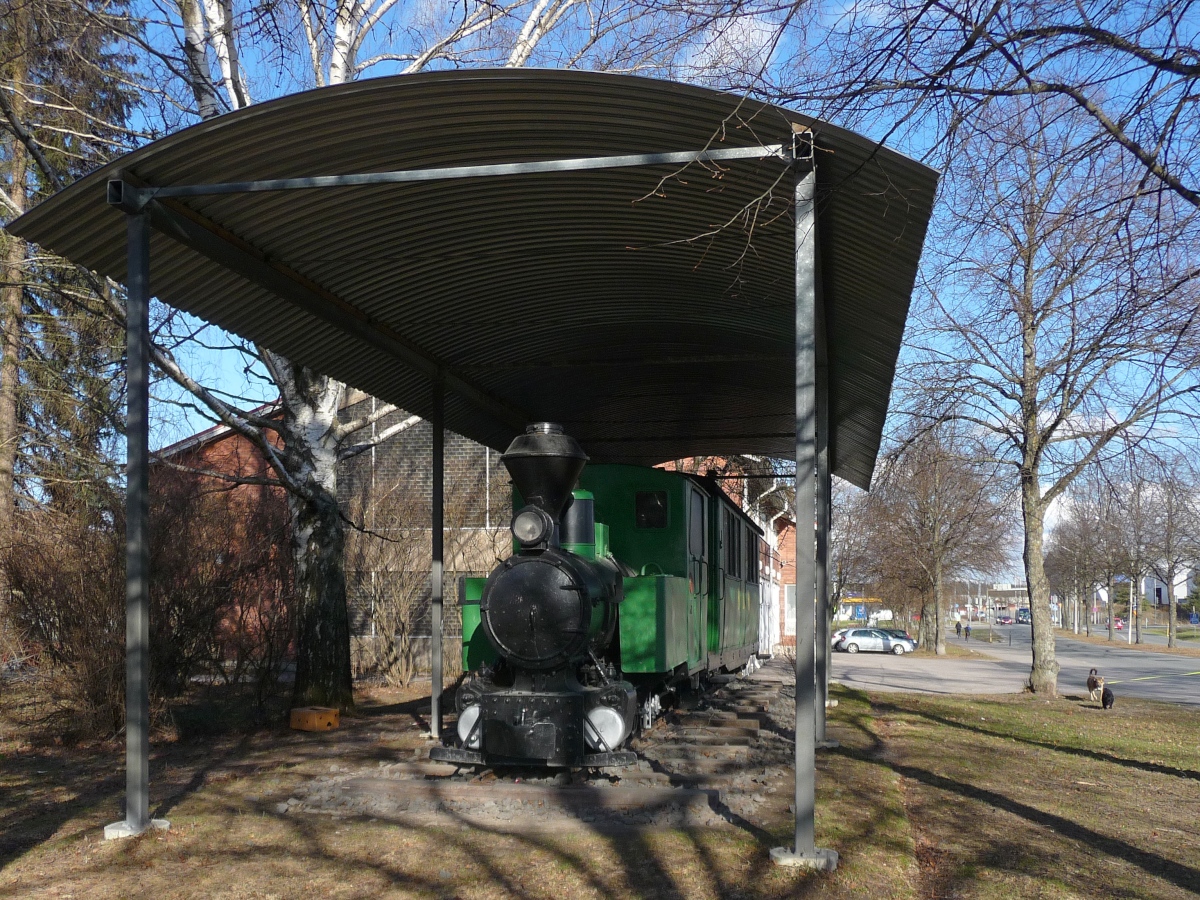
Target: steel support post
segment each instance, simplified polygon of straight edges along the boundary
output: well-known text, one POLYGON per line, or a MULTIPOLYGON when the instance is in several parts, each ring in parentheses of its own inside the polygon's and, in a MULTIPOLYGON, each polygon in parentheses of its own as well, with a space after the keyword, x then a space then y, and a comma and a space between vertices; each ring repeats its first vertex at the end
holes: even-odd
POLYGON ((432 554, 431 577, 431 707, 430 736, 439 740, 441 732, 441 698, 443 686, 442 638, 443 634, 444 494, 444 382, 437 378, 433 383, 432 450, 431 523, 432 554))
POLYGON ((145 211, 127 215, 127 482, 126 515, 127 546, 126 567, 126 819, 105 827, 105 838, 117 838, 140 834, 150 827, 169 828, 166 820, 151 820, 149 810, 149 608, 148 485, 149 325, 150 216, 145 211))
MULTIPOLYGON (((816 594, 815 647, 816 691, 814 710, 816 747, 823 749, 838 748, 839 742, 827 738, 826 727, 830 657, 828 552, 831 521, 831 481, 829 435, 829 382, 827 361, 823 358, 825 346, 824 317, 819 315, 816 332, 819 350, 815 384, 816 484, 816 594)), ((820 302, 819 285, 816 298, 820 302)))
POLYGON ((816 174, 810 163, 797 164, 795 194, 795 391, 796 465, 795 488, 796 531, 796 634, 794 847, 772 848, 771 857, 776 864, 827 870, 836 868, 837 852, 815 848, 815 734, 814 707, 816 699, 815 671, 816 527, 816 345, 817 261, 815 199, 816 174))

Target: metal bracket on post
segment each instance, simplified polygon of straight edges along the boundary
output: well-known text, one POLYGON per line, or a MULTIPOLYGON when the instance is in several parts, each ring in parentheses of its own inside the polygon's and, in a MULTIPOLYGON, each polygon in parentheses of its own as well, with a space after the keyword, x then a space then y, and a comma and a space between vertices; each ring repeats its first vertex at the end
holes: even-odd
POLYGON ((171 827, 167 821, 149 817, 149 700, 148 695, 150 645, 148 580, 149 570, 149 506, 148 445, 149 369, 150 229, 149 214, 140 208, 127 216, 127 352, 126 633, 126 819, 106 826, 103 833, 106 839, 134 836, 152 828, 165 830, 171 827))
POLYGON ((814 137, 811 128, 799 123, 792 123, 792 131, 790 147, 785 143, 786 158, 795 166, 803 166, 806 170, 812 168, 814 157, 814 137))
POLYGON ((795 757, 794 846, 775 848, 769 854, 776 865, 832 871, 837 868, 837 852, 815 847, 815 728, 814 707, 817 696, 815 654, 817 567, 816 546, 817 492, 817 347, 816 318, 819 287, 817 283, 816 174, 810 161, 797 160, 794 164, 795 180, 795 402, 796 616, 795 757))
POLYGON ((107 201, 109 205, 113 206, 130 215, 137 215, 143 212, 155 193, 155 189, 134 184, 123 174, 119 177, 110 179, 107 184, 107 201))

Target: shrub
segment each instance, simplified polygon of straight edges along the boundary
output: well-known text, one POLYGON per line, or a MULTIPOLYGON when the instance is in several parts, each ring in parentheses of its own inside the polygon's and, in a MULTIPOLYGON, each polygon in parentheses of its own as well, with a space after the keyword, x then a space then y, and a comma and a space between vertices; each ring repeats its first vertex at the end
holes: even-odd
MULTIPOLYGON (((252 684, 260 709, 277 685, 291 641, 291 562, 286 546, 286 508, 281 504, 247 505, 235 492, 211 489, 211 482, 182 476, 155 479, 150 521, 150 683, 152 720, 161 725, 168 700, 181 696, 200 677, 205 683, 252 684)), ((104 737, 118 734, 124 723, 125 671, 125 544, 123 510, 114 509, 84 518, 40 510, 22 512, 9 563, 13 591, 10 616, 20 636, 35 650, 45 709, 40 724, 70 737, 104 737)))

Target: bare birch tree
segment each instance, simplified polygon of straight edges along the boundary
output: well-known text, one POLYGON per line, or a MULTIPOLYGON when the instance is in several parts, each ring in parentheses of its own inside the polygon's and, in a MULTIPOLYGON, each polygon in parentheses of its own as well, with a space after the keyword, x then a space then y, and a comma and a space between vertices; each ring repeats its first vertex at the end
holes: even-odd
POLYGON ((1057 672, 1043 549, 1046 509, 1133 424, 1181 410, 1196 389, 1196 272, 1185 248, 1194 237, 1193 223, 1170 213, 1154 196, 1138 196, 1140 173, 1079 130, 1079 113, 1064 104, 1034 103, 1022 98, 994 105, 974 125, 946 229, 935 242, 939 252, 928 287, 934 299, 916 378, 955 403, 960 417, 993 436, 995 457, 1010 466, 1019 488, 1025 529, 1024 560, 1033 618, 1033 659, 1030 682, 1034 691, 1056 694, 1057 672))
POLYGON ((1200 548, 1200 535, 1197 523, 1200 518, 1200 479, 1191 460, 1181 454, 1176 453, 1154 462, 1151 476, 1148 553, 1151 569, 1157 580, 1164 584, 1168 602, 1168 647, 1176 647, 1178 605, 1175 582, 1197 559, 1200 548))
POLYGON ((1200 52, 1197 42, 1196 5, 1192 0, 1082 0, 1076 3, 1035 3, 1028 0, 990 0, 972 3, 887 0, 868 4, 798 4, 786 24, 790 44, 804 48, 769 74, 779 80, 759 87, 778 97, 801 103, 837 121, 868 126, 880 137, 901 131, 950 165, 967 150, 960 131, 994 104, 1014 97, 1055 100, 1078 111, 1088 139, 1119 149, 1153 189, 1163 189, 1200 208, 1200 52))
POLYGON ((870 542, 872 512, 869 494, 836 477, 832 483, 832 509, 829 538, 829 598, 831 610, 836 612, 848 585, 863 585, 868 581, 871 573, 870 542))

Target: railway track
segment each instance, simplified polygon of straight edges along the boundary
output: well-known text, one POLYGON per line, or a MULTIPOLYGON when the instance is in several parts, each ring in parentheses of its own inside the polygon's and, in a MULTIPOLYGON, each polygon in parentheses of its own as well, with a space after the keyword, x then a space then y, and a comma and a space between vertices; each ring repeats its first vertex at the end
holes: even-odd
POLYGON ((281 813, 371 817, 411 825, 482 827, 514 832, 588 828, 615 829, 649 827, 758 827, 787 811, 792 791, 792 743, 789 734, 794 682, 788 662, 776 659, 746 678, 735 678, 701 695, 686 696, 632 743, 640 762, 630 767, 553 772, 542 776, 525 769, 476 770, 417 758, 378 764, 376 768, 341 767, 302 786, 276 810, 281 813))

